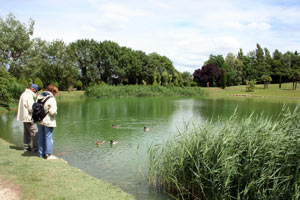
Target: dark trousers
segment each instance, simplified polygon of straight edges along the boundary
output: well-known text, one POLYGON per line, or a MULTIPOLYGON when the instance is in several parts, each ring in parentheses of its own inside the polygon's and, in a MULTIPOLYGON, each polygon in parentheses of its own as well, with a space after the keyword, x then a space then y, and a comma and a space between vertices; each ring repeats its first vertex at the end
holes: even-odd
POLYGON ((23 139, 24 145, 24 150, 26 150, 31 151, 29 150, 37 151, 38 149, 38 135, 37 133, 38 131, 36 126, 37 125, 30 122, 24 122, 24 141, 23 139), (33 149, 31 149, 31 142, 32 140, 32 145, 33 149))

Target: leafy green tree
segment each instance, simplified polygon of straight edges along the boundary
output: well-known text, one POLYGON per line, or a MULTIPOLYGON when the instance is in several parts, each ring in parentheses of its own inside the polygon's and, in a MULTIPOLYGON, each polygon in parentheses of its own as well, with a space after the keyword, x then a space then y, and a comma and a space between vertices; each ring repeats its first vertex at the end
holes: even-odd
POLYGON ((154 69, 149 66, 149 56, 148 56, 142 51, 135 51, 136 56, 139 61, 139 62, 141 66, 141 70, 138 77, 140 83, 141 80, 144 81, 142 80, 146 81, 147 84, 150 85, 153 83, 154 79, 153 75, 153 71, 154 69))
POLYGON ((100 64, 102 75, 102 80, 109 84, 112 84, 113 77, 118 77, 118 72, 120 71, 119 66, 119 60, 121 51, 121 47, 116 43, 111 41, 104 41, 100 43, 100 64))
POLYGON ((85 39, 86 40, 78 40, 75 42, 71 43, 68 47, 68 53, 70 56, 73 62, 73 66, 76 66, 79 71, 79 77, 83 84, 83 88, 89 87, 88 86, 96 83, 100 83, 102 79, 102 74, 104 74, 104 69, 102 65, 101 66, 100 53, 100 44, 97 42, 93 40, 89 40, 85 39))
POLYGON ((264 89, 267 89, 268 87, 268 85, 272 80, 271 76, 267 75, 262 75, 261 80, 262 82, 263 80, 264 85, 264 89))
POLYGON ((244 79, 243 74, 244 69, 243 63, 239 58, 235 57, 232 53, 228 53, 225 59, 225 63, 226 63, 230 66, 232 71, 231 74, 230 81, 228 85, 239 85, 243 83, 244 79))
POLYGON ((24 63, 20 60, 24 54, 31 46, 31 42, 30 38, 33 34, 34 21, 30 19, 29 21, 29 25, 24 24, 17 20, 13 14, 9 14, 4 21, 0 16, 0 47, 1 45, 0 52, 0 66, 4 66, 8 70, 9 70, 12 75, 18 78, 24 75, 23 71, 24 63))
POLYGON ((182 73, 182 78, 184 87, 185 86, 190 86, 190 85, 193 80, 193 75, 187 71, 186 71, 182 73))
POLYGON ((78 75, 78 68, 76 68, 72 61, 72 59, 67 52, 67 48, 63 41, 61 41, 57 40, 52 42, 47 45, 46 55, 47 56, 43 58, 43 64, 42 64, 39 76, 42 80, 45 85, 48 85, 52 83, 57 83, 59 89, 62 90, 67 90, 69 87, 68 82, 68 78, 70 77, 74 77, 74 80, 78 75))
POLYGON ((0 66, 0 105, 8 108, 8 103, 12 100, 12 96, 11 95, 8 91, 7 89, 9 85, 12 80, 12 78, 9 73, 10 72, 7 72, 3 66, 0 66))
POLYGON ((210 55, 208 60, 203 64, 205 65, 210 64, 214 64, 220 68, 222 67, 225 61, 222 55, 216 55, 218 56, 212 55, 210 55))
POLYGON ((278 50, 276 49, 273 54, 272 60, 271 71, 272 75, 273 73, 273 77, 279 77, 279 88, 281 88, 282 81, 282 77, 286 75, 287 73, 287 71, 283 64, 282 53, 278 50))

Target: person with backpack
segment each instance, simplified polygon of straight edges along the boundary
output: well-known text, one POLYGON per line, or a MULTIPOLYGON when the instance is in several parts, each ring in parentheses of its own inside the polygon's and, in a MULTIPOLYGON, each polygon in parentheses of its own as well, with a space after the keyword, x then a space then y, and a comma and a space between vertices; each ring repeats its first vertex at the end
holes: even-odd
POLYGON ((56 120, 55 118, 57 114, 57 105, 56 100, 54 96, 58 93, 58 88, 52 85, 47 86, 47 90, 40 94, 37 99, 37 103, 39 103, 43 104, 43 105, 45 116, 41 118, 39 122, 38 120, 38 133, 39 139, 38 137, 39 151, 39 157, 41 157, 47 159, 56 159, 56 157, 52 155, 53 141, 53 130, 55 126, 56 128, 56 120))
POLYGON ((34 99, 36 96, 37 91, 38 93, 38 85, 34 84, 31 84, 29 88, 26 88, 24 92, 21 95, 19 100, 17 116, 17 120, 23 122, 24 132, 23 140, 24 146, 24 152, 30 151, 34 152, 34 153, 38 151, 38 137, 36 124, 33 123, 32 118, 32 106, 34 103, 34 99), (32 149, 31 146, 31 140, 32 142, 32 149))

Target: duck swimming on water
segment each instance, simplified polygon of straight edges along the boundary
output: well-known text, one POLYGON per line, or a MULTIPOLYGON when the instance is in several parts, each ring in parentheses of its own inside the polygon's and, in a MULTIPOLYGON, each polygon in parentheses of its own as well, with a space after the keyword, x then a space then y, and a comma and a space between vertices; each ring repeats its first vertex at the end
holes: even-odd
POLYGON ((119 128, 119 126, 117 125, 112 125, 112 128, 119 128))
POLYGON ((101 145, 105 143, 105 140, 101 141, 96 141, 96 143, 97 145, 101 145))
POLYGON ((152 129, 149 127, 144 127, 144 131, 150 131, 152 129))
POLYGON ((118 143, 120 141, 110 140, 110 144, 113 145, 118 143))

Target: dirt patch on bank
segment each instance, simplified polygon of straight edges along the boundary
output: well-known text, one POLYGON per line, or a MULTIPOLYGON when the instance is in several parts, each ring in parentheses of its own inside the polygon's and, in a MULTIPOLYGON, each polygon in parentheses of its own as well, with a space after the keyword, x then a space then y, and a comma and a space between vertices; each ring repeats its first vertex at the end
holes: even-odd
POLYGON ((23 192, 18 186, 9 182, 5 180, 1 177, 0 178, 0 199, 3 200, 20 200, 22 196, 23 192))

